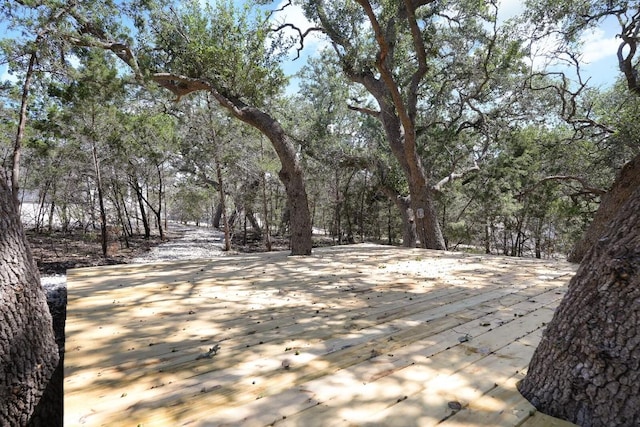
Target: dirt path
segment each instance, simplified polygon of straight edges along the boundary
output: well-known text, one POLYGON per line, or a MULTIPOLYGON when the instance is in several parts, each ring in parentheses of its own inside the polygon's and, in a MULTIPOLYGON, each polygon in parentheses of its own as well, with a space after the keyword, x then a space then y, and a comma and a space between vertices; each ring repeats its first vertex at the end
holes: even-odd
POLYGON ((152 248, 150 251, 143 255, 132 259, 129 263, 141 264, 179 260, 207 259, 224 255, 222 250, 224 235, 221 231, 212 228, 200 227, 192 225, 170 224, 170 231, 175 237, 168 241, 152 248))

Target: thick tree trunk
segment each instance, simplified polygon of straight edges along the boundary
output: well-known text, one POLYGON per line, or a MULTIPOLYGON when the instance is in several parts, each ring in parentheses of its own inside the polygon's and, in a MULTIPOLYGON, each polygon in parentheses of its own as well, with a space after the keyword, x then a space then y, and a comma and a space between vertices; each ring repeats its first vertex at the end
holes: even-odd
POLYGON ((609 191, 602 197, 601 202, 592 222, 581 239, 575 246, 573 250, 568 257, 568 261, 577 263, 581 262, 585 255, 596 243, 605 230, 611 220, 619 210, 621 205, 628 199, 633 191, 640 186, 640 154, 625 165, 619 173, 617 178, 609 191))
POLYGON ((223 206, 222 202, 216 206, 214 215, 212 223, 212 226, 217 229, 220 229, 220 222, 222 217, 223 211, 223 206))
POLYGON ((298 166, 293 168, 284 168, 284 164, 278 175, 285 186, 287 196, 290 215, 291 247, 291 255, 310 255, 312 251, 311 226, 310 212, 308 206, 308 201, 302 173, 302 169, 298 166))
POLYGON ((599 238, 586 254, 576 275, 571 282, 568 291, 546 331, 532 359, 527 376, 519 386, 521 393, 543 412, 585 426, 640 426, 640 186, 636 186, 626 203, 619 204, 616 213, 599 238))
POLYGON ((0 180, 0 421, 2 425, 15 426, 26 425, 40 399, 45 388, 59 360, 58 351, 54 338, 51 317, 48 310, 44 293, 40 284, 39 275, 27 244, 11 190, 4 180, 0 180))
POLYGON ((66 287, 63 290, 57 289, 58 295, 54 295, 51 301, 48 301, 49 311, 53 319, 53 326, 55 338, 58 348, 59 362, 53 373, 49 382, 29 422, 28 427, 63 427, 64 423, 64 362, 65 340, 66 308, 66 287))
POLYGON ((415 230, 421 247, 428 249, 445 250, 446 246, 435 208, 434 193, 428 182, 421 159, 416 150, 415 141, 415 134, 411 135, 413 143, 409 144, 408 140, 409 134, 404 130, 399 117, 394 113, 395 109, 384 97, 378 100, 382 112, 381 121, 392 152, 399 163, 407 179, 409 186, 411 205, 415 219, 415 230))
POLYGON ((422 248, 441 250, 445 250, 446 246, 437 216, 435 205, 433 198, 433 192, 427 188, 426 183, 422 177, 412 178, 414 182, 410 183, 411 195, 411 203, 416 223, 416 232, 422 248))

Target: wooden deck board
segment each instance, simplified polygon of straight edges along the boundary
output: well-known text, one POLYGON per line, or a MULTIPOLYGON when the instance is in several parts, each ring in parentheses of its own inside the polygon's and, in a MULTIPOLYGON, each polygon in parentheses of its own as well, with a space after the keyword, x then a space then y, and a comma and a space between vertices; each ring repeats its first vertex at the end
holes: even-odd
POLYGON ((515 383, 527 366, 541 332, 562 297, 574 267, 565 263, 396 248, 368 245, 316 249, 312 257, 289 257, 281 253, 225 257, 205 261, 71 270, 68 275, 68 306, 65 372, 65 425, 202 426, 239 425, 243 426, 414 425, 537 425, 554 419, 539 414, 516 392, 515 383), (216 344, 220 350, 209 358, 200 357, 216 344), (459 412, 449 408, 450 401, 463 405, 459 412))

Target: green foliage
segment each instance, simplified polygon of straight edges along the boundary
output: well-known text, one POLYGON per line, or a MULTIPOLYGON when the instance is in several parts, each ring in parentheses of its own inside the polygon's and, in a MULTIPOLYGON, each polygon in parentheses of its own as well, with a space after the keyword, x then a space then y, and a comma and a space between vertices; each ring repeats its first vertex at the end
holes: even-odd
POLYGON ((143 68, 159 72, 168 72, 209 81, 223 94, 246 99, 259 105, 282 90, 287 81, 279 65, 286 50, 283 39, 269 31, 264 14, 248 7, 238 8, 231 0, 221 0, 212 4, 194 0, 188 0, 176 5, 170 4, 164 7, 156 6, 150 13, 151 26, 149 38, 153 39, 152 44, 143 47, 147 53, 140 58, 143 68))
POLYGON ((597 25, 602 18, 609 15, 619 15, 622 20, 629 19, 637 10, 639 3, 635 0, 609 0, 605 1, 571 0, 556 1, 552 0, 526 0, 526 13, 524 17, 528 22, 535 25, 540 33, 556 32, 564 36, 568 42, 575 43, 579 41, 579 37, 585 28, 597 25))
POLYGON ((181 222, 188 222, 201 223, 206 218, 210 204, 210 192, 201 187, 190 185, 186 182, 180 182, 172 200, 171 214, 172 218, 181 222))
POLYGON ((502 148, 483 164, 481 169, 473 179, 455 182, 455 191, 447 192, 442 203, 447 207, 447 227, 451 244, 463 244, 490 248, 501 253, 520 256, 533 254, 535 245, 548 256, 560 256, 567 253, 588 224, 597 207, 598 197, 581 183, 570 177, 583 177, 593 187, 606 188, 613 178, 613 169, 601 166, 589 168, 590 173, 585 174, 585 165, 598 165, 600 153, 594 140, 572 140, 572 130, 567 127, 550 130, 543 127, 530 126, 504 136, 502 148))
POLYGON ((585 102, 593 112, 595 120, 603 125, 608 131, 603 133, 603 129, 595 129, 595 137, 599 142, 599 146, 602 150, 603 159, 600 161, 609 167, 619 168, 624 163, 640 152, 640 124, 637 119, 640 115, 640 100, 638 96, 630 92, 619 80, 610 90, 603 92, 592 91, 588 94, 588 98, 585 102))

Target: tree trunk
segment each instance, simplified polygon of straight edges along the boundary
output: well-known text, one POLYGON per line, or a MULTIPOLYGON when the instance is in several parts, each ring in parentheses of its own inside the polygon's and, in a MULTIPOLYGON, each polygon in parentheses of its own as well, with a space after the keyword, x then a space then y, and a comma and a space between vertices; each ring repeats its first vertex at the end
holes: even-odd
MULTIPOLYGON (((411 207, 411 198, 408 196, 403 196, 399 194, 393 189, 384 185, 381 185, 382 190, 398 209, 402 218, 403 232, 403 247, 415 247, 417 239, 416 235, 415 216, 412 208, 411 207)), ((391 226, 389 222, 388 232, 389 236, 389 244, 392 244, 391 239, 391 226)), ((391 216, 391 209, 389 212, 390 220, 391 216)))
POLYGON ((416 233, 420 241, 420 247, 428 249, 446 250, 446 246, 442 232, 438 220, 433 198, 433 192, 428 189, 422 177, 416 179, 412 177, 413 185, 410 182, 411 202, 413 212, 415 217, 416 233))
POLYGON ((269 139, 281 163, 281 168, 278 175, 286 190, 288 205, 291 212, 291 255, 310 255, 312 250, 312 230, 308 199, 304 182, 304 175, 297 151, 290 138, 276 119, 260 109, 247 104, 238 97, 225 95, 209 82, 168 73, 154 73, 152 79, 160 86, 172 91, 179 98, 189 93, 201 90, 207 90, 223 108, 227 109, 234 117, 255 128, 269 139))
POLYGON ((140 216, 143 223, 144 233, 144 238, 149 240, 151 235, 151 230, 147 216, 143 194, 142 189, 135 178, 131 176, 130 180, 132 187, 136 194, 140 211, 140 216))
POLYGON ((290 211, 291 255, 310 255, 312 251, 312 233, 311 218, 304 180, 304 173, 296 150, 291 140, 277 120, 259 109, 248 105, 239 99, 231 97, 225 97, 211 88, 211 92, 221 105, 229 110, 235 117, 257 129, 269 139, 281 163, 281 168, 278 175, 285 188, 288 204, 290 211))
MULTIPOLYGON (((569 290, 543 336, 530 364, 528 374, 519 386, 520 392, 542 412, 585 426, 640 426, 640 186, 636 186, 627 201, 618 207, 615 214, 597 241, 586 254, 576 275, 569 285, 569 290)), ((616 182, 613 188, 618 188, 623 184, 616 182)), ((605 212, 611 207, 604 206, 605 212)), ((609 203, 616 199, 608 198, 609 203)))
POLYGON ((160 238, 163 242, 165 239, 164 229, 166 228, 166 221, 163 229, 163 224, 162 211, 164 191, 163 186, 162 163, 156 165, 158 180, 158 210, 152 209, 157 219, 157 224, 160 238))
POLYGON ((213 216, 212 226, 217 229, 220 229, 220 222, 222 217, 223 209, 222 202, 216 206, 215 211, 214 218, 213 216))
POLYGON ((224 239, 225 245, 224 250, 228 252, 231 248, 231 234, 230 225, 227 217, 226 210, 224 187, 222 172, 218 158, 218 148, 217 144, 215 150, 215 155, 214 159, 216 172, 219 185, 221 215, 223 220, 224 228, 224 239))
MULTIPOLYGON (((385 97, 377 99, 383 113, 381 122, 392 152, 402 168, 408 182, 412 209, 415 220, 414 228, 422 248, 444 250, 446 246, 438 219, 434 201, 434 192, 428 183, 421 159, 416 150, 415 141, 415 134, 410 134, 403 130, 402 124, 398 116, 394 113, 395 107, 389 104, 385 97), (409 139, 414 142, 409 144, 409 139)), ((415 240, 411 245, 415 246, 415 240)))
MULTIPOLYGON (((36 52, 35 51, 31 53, 28 66, 25 77, 21 99, 21 104, 18 128, 13 149, 12 162, 12 173, 11 177, 12 191, 14 198, 14 203, 19 204, 19 190, 20 168, 20 160, 22 148, 22 143, 26 126, 27 116, 27 107, 30 89, 37 57, 36 52)), ((35 42, 37 44, 41 38, 38 36, 35 42)))
POLYGON ((286 190, 290 215, 291 255, 310 255, 312 251, 312 238, 311 219, 307 195, 304 180, 303 171, 294 147, 290 140, 278 122, 266 114, 258 111, 252 111, 255 118, 247 122, 257 128, 270 139, 281 162, 281 168, 278 175, 286 190))
POLYGON ((66 307, 66 287, 62 290, 58 289, 57 291, 65 296, 56 295, 51 301, 48 301, 49 311, 53 319, 53 324, 54 334, 58 350, 59 361, 49 381, 40 401, 36 407, 32 417, 29 421, 28 427, 64 427, 64 363, 65 341, 66 307), (63 300, 62 304, 59 299, 63 300))
POLYGON ((95 141, 92 141, 92 153, 94 165, 96 183, 100 212, 101 247, 104 258, 108 256, 108 244, 107 221, 106 209, 104 201, 104 193, 99 160, 95 141))
POLYGON ((568 261, 577 263, 581 262, 585 255, 596 243, 605 230, 611 220, 619 210, 620 206, 628 199, 633 191, 640 186, 640 154, 629 162, 622 168, 610 190, 602 197, 601 202, 592 222, 581 239, 575 246, 573 250, 568 257, 568 261))
POLYGON ((3 425, 26 425, 41 397, 48 381, 59 361, 58 349, 54 339, 51 317, 48 310, 44 293, 40 284, 39 275, 27 244, 11 189, 4 180, 0 180, 0 419, 3 425))
POLYGON ((251 225, 252 228, 257 235, 261 237, 262 235, 262 228, 259 223, 257 217, 256 219, 255 213, 252 209, 245 206, 245 219, 247 219, 251 225))
POLYGON ((490 224, 488 218, 487 221, 484 227, 484 233, 485 237, 484 242, 485 250, 485 254, 491 254, 491 241, 490 224))
POLYGON ((281 160, 282 167, 278 175, 285 187, 290 215, 291 249, 291 255, 310 255, 312 251, 312 239, 311 220, 307 196, 302 169, 298 161, 285 162, 281 160))
MULTIPOLYGON (((264 219, 264 226, 265 232, 264 236, 266 249, 269 253, 272 249, 270 230, 269 215, 267 203, 266 184, 266 173, 262 173, 262 207, 264 219)), ((262 141, 261 143, 261 149, 262 147, 262 141)))

